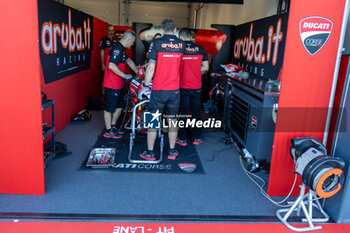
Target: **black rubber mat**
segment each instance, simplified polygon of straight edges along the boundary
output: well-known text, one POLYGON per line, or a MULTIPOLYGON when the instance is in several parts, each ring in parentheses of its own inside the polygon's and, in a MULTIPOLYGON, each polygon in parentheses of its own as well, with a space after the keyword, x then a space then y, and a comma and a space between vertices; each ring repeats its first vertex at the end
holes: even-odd
MULTIPOLYGON (((191 174, 205 174, 204 170, 197 152, 195 146, 190 143, 186 146, 182 146, 176 145, 176 149, 178 150, 179 154, 175 160, 168 159, 167 154, 169 146, 167 133, 164 136, 164 147, 163 158, 161 162, 156 164, 138 163, 132 163, 128 161, 129 147, 129 132, 126 132, 123 138, 119 139, 108 139, 103 137, 102 135, 98 136, 97 140, 93 148, 116 148, 115 162, 113 166, 100 168, 99 166, 87 167, 86 164, 88 160, 88 154, 79 170, 100 170, 117 171, 140 172, 172 173, 191 174)), ((134 160, 142 160, 138 153, 146 148, 146 135, 138 135, 134 141, 133 151, 131 159, 134 160)), ((160 139, 157 138, 154 149, 157 161, 160 155, 160 139)))

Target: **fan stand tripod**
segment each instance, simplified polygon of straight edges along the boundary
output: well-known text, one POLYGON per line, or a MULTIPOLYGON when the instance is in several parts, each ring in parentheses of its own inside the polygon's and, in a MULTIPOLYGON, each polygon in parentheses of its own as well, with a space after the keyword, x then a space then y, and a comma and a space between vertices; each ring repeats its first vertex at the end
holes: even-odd
POLYGON ((315 192, 310 190, 306 195, 305 192, 306 187, 304 183, 300 187, 300 194, 296 200, 290 208, 281 209, 276 211, 276 214, 279 220, 284 224, 290 229, 294 231, 301 232, 309 231, 314 230, 318 230, 322 229, 322 226, 314 226, 313 222, 325 222, 329 221, 329 217, 327 213, 323 209, 318 200, 315 192), (302 222, 306 222, 310 225, 307 227, 296 227, 291 225, 287 220, 289 218, 293 211, 297 211, 297 216, 300 216, 300 212, 301 208, 306 218, 302 218, 302 222), (321 218, 313 218, 313 206, 324 216, 321 218), (285 213, 286 213, 283 217, 280 213, 285 213))

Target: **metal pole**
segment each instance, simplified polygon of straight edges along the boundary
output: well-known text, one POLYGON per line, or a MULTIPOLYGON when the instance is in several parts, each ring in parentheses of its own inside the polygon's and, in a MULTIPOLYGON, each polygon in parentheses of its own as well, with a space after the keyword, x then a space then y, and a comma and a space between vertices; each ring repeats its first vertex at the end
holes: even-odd
POLYGON ((187 25, 187 27, 190 27, 191 11, 191 3, 188 3, 187 7, 188 9, 187 25))
POLYGON ((129 0, 125 0, 125 21, 124 25, 127 26, 129 26, 129 8, 130 2, 129 0))
POLYGON ((198 6, 198 7, 194 12, 194 25, 193 23, 194 27, 192 28, 196 29, 197 25, 198 12, 203 8, 204 4, 202 3, 201 2, 198 6))
POLYGON ((327 143, 328 137, 331 119, 332 115, 332 111, 333 107, 336 88, 337 83, 340 64, 342 52, 344 41, 347 23, 349 12, 349 0, 346 0, 345 5, 343 19, 342 26, 339 43, 337 57, 334 73, 333 78, 333 80, 329 104, 325 129, 323 140, 323 143, 326 147, 327 143))
POLYGON ((121 21, 120 23, 121 19, 120 17, 121 11, 120 12, 121 5, 121 0, 118 0, 118 25, 121 25, 121 21))

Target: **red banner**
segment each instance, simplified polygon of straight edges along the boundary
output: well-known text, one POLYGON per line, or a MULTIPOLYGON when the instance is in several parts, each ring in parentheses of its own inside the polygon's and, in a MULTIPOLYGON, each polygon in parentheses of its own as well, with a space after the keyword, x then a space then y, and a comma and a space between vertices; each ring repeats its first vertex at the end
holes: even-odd
MULTIPOLYGON (((239 223, 165 223, 161 224, 155 223, 117 223, 67 222, 63 222, 19 223, 12 223, 4 222, 0 224, 0 232, 13 233, 18 233, 22 232, 29 233, 225 233, 229 232, 234 233, 289 233, 292 231, 282 224, 245 223, 247 224, 239 223)), ((330 232, 345 233, 350 231, 350 224, 323 224, 323 232, 330 232)), ((305 226, 305 224, 295 224, 299 227, 305 226)))
MULTIPOLYGON (((281 88, 278 109, 284 109, 293 108, 302 110, 298 114, 293 116, 282 111, 277 113, 277 120, 275 130, 268 191, 269 195, 282 196, 287 195, 293 185, 295 166, 292 158, 289 153, 290 147, 290 139, 303 136, 312 136, 322 141, 324 133, 328 111, 312 111, 319 109, 327 109, 329 105, 334 73, 338 54, 339 43, 345 4, 345 0, 340 0, 336 3, 324 0, 307 0, 303 1, 291 1, 288 24, 283 66, 283 77, 281 83, 281 88), (322 130, 313 131, 308 130, 310 125, 322 130), (286 132, 282 130, 287 124, 292 130, 286 132), (296 129, 306 129, 302 131, 296 129)), ((293 195, 297 195, 299 192, 298 183, 295 187, 293 195)))

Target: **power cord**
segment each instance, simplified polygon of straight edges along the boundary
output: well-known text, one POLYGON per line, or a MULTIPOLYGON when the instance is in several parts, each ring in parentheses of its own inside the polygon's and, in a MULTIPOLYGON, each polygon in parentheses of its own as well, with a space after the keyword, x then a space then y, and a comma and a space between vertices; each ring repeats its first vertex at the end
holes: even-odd
POLYGON ((258 186, 263 196, 269 200, 271 202, 276 205, 280 207, 289 207, 293 205, 291 204, 285 205, 281 205, 281 203, 283 203, 289 198, 291 194, 294 189, 296 182, 297 178, 297 174, 295 174, 295 176, 293 184, 291 189, 288 195, 281 201, 276 201, 272 199, 272 197, 267 194, 264 189, 263 189, 266 183, 264 179, 263 179, 257 175, 250 172, 244 167, 243 161, 241 155, 240 158, 240 164, 245 173, 248 177, 250 179, 258 186), (257 181, 252 178, 252 176, 253 176, 262 182, 261 186, 257 181))
POLYGON ((224 143, 225 145, 234 144, 234 141, 232 137, 225 137, 217 141, 220 143, 224 143))
POLYGON ((220 143, 225 143, 225 145, 230 145, 230 147, 221 149, 222 150, 216 150, 212 152, 211 153, 211 157, 210 159, 206 159, 206 161, 214 161, 215 158, 217 154, 221 153, 227 150, 229 150, 233 148, 233 144, 234 142, 232 138, 230 137, 227 137, 223 138, 217 141, 220 143))
POLYGON ((211 153, 211 157, 210 159, 206 159, 206 161, 214 161, 216 156, 217 155, 225 151, 232 149, 233 147, 231 144, 230 147, 221 149, 222 150, 216 150, 211 153))

